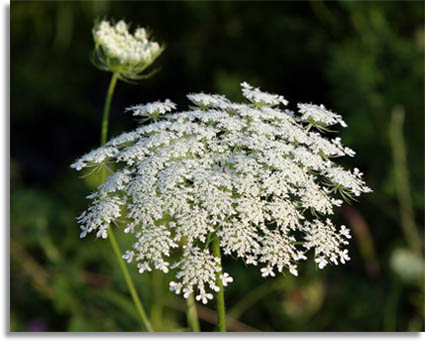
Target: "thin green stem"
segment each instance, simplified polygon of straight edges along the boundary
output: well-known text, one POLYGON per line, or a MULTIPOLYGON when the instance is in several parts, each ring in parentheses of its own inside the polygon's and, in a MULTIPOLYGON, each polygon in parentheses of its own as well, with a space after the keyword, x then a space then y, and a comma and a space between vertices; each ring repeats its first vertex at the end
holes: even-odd
MULTIPOLYGON (((200 327, 199 323, 198 316, 195 299, 193 293, 186 299, 186 306, 187 304, 186 312, 186 316, 188 324, 192 332, 200 332, 200 327)), ((182 241, 185 246, 187 243, 187 238, 186 236, 182 238, 182 241)), ((207 248, 208 241, 210 237, 211 233, 210 234, 206 243, 206 247, 204 248, 207 248)))
POLYGON ((162 328, 162 322, 163 316, 162 318, 164 304, 163 303, 163 293, 162 289, 163 283, 163 272, 158 270, 153 270, 152 274, 153 296, 153 303, 151 309, 151 315, 150 319, 152 324, 156 331, 160 332, 162 328))
MULTIPOLYGON (((225 308, 224 291, 222 279, 220 278, 221 272, 217 272, 216 274, 219 290, 217 293, 217 302, 218 324, 218 328, 219 332, 226 332, 226 323, 225 308)), ((213 252, 214 256, 220 259, 220 264, 221 266, 221 261, 220 244, 218 236, 214 236, 213 245, 213 252)))
MULTIPOLYGON (((133 282, 126 265, 122 257, 121 252, 111 227, 108 233, 108 237, 121 269, 135 306, 140 317, 142 326, 149 332, 154 332, 150 323, 147 317, 142 304, 136 290, 133 282)), ((114 73, 112 76, 106 97, 105 102, 102 122, 101 137, 101 143, 102 147, 106 143, 108 134, 108 127, 110 108, 111 103, 114 91, 118 78, 118 74, 114 73)), ((106 178, 106 171, 105 167, 102 167, 101 174, 101 183, 105 182, 106 178)))
POLYGON ((108 233, 108 237, 110 240, 110 242, 116 256, 123 274, 134 303, 138 312, 142 322, 142 326, 149 332, 153 332, 153 330, 149 320, 148 319, 143 307, 136 290, 126 265, 122 258, 120 250, 114 234, 110 229, 108 233))
POLYGON ((187 305, 187 320, 188 324, 192 331, 193 332, 200 332, 200 328, 197 311, 195 299, 193 294, 191 294, 187 299, 186 301, 187 305))
POLYGON ((110 107, 114 91, 118 78, 118 74, 114 73, 112 76, 109 87, 107 93, 105 101, 103 116, 101 132, 101 144, 102 146, 106 143, 108 134, 108 127, 109 119, 110 107))

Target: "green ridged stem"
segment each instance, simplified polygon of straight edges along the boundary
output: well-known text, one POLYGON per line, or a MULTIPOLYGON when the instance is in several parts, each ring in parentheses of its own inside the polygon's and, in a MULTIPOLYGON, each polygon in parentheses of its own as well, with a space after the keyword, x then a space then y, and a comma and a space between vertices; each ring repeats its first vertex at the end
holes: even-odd
POLYGON ((186 302, 187 304, 187 321, 189 326, 193 333, 194 332, 200 332, 200 328, 197 311, 195 299, 193 293, 187 298, 186 302))
MULTIPOLYGON (((198 316, 194 294, 192 293, 186 300, 186 307, 187 305, 186 313, 186 317, 188 325, 192 332, 200 332, 200 327, 199 323, 198 316)), ((185 246, 187 243, 187 238, 183 237, 182 241, 185 246)))
POLYGON ((126 265, 122 257, 119 247, 112 229, 108 230, 108 237, 110 241, 112 247, 116 256, 125 279, 127 285, 136 308, 140 317, 142 326, 149 332, 153 332, 153 329, 149 320, 148 319, 133 282, 126 265))
POLYGON ((162 326, 164 304, 163 301, 164 300, 163 293, 163 272, 155 269, 152 273, 153 300, 151 308, 150 319, 152 325, 158 333, 162 331, 162 326))
POLYGON ((108 127, 109 119, 110 107, 113 95, 118 78, 118 74, 117 73, 113 73, 107 93, 104 107, 102 123, 101 134, 101 144, 102 146, 106 143, 108 134, 108 127))

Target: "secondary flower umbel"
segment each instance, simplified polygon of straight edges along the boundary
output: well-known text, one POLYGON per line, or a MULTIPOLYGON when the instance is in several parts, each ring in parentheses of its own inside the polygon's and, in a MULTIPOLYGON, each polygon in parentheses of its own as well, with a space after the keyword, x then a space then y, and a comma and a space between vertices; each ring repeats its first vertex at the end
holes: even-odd
POLYGON ((319 268, 323 268, 330 263, 338 264, 350 259, 345 248, 351 235, 345 226, 337 228, 330 219, 334 208, 343 205, 337 194, 353 197, 372 190, 365 185, 359 169, 346 170, 332 160, 337 157, 354 155, 354 151, 342 145, 340 138, 328 139, 313 128, 325 129, 334 124, 346 125, 340 116, 320 107, 307 104, 298 104, 301 115, 279 108, 288 104, 282 96, 268 94, 243 82, 242 91, 249 103, 233 103, 221 95, 191 94, 187 97, 196 105, 192 110, 168 114, 175 106, 170 101, 131 108, 137 114, 161 114, 159 121, 141 127, 112 139, 104 146, 81 157, 71 166, 79 170, 107 160, 116 162, 122 168, 116 172, 90 196, 93 200, 93 205, 78 218, 83 237, 94 231, 102 238, 106 238, 111 222, 125 214, 127 225, 125 232, 134 237, 133 246, 126 251, 124 258, 129 262, 136 260, 141 273, 147 270, 158 269, 166 273, 171 269, 177 270, 176 279, 170 285, 170 289, 187 297, 193 293, 204 303, 213 298, 212 292, 219 289, 217 279, 221 279, 224 286, 234 280, 228 273, 222 272, 220 260, 210 252, 210 242, 218 237, 222 253, 240 258, 247 264, 258 266, 263 277, 272 276, 286 269, 293 275, 298 275, 297 266, 311 251, 319 268))
POLYGON ((94 26, 93 31, 93 35, 95 46, 93 57, 94 64, 100 69, 118 73, 119 78, 125 81, 138 80, 149 76, 141 73, 150 66, 161 53, 164 49, 156 42, 150 41, 147 33, 144 28, 137 28, 133 34, 129 33, 127 24, 122 20, 113 25, 108 21, 104 20, 94 26))

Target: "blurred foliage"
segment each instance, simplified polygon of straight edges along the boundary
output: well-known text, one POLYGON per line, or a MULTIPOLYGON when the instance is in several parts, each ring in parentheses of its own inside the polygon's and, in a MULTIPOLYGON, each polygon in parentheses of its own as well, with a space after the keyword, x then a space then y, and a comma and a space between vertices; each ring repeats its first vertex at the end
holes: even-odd
MULTIPOLYGON (((108 243, 92 238, 81 241, 75 218, 88 204, 84 198, 96 184, 94 177, 82 179, 68 167, 76 157, 99 145, 102 106, 110 75, 92 67, 88 58, 93 47, 91 29, 95 18, 122 18, 150 28, 155 39, 168 46, 156 64, 162 68, 156 76, 135 86, 118 83, 112 107, 110 136, 137 125, 122 109, 133 104, 169 98, 184 108, 188 103, 184 96, 191 91, 223 93, 236 100, 240 99, 239 83, 245 80, 266 90, 284 94, 287 99, 321 103, 342 114, 349 125, 341 134, 344 142, 358 152, 355 160, 374 192, 336 214, 338 222, 347 224, 355 234, 350 248, 352 260, 348 264, 317 271, 312 261, 306 262, 298 278, 286 275, 265 281, 256 269, 225 259, 224 266, 237 280, 225 291, 231 331, 419 331, 424 329, 423 252, 410 247, 404 232, 405 216, 423 243, 424 214, 424 2, 207 2, 112 2, 100 1, 70 2, 12 1, 10 10, 11 30, 11 72, 10 249, 10 326, 12 331, 139 331, 137 316, 108 243), (391 114, 401 107, 406 116, 396 141, 391 140, 391 114), (400 177, 408 189, 399 190, 400 177), (411 208, 403 217, 401 211, 411 208)), ((142 275, 132 265, 131 270, 143 301, 157 329, 168 331, 187 331, 184 301, 167 290, 168 276, 142 275)), ((212 305, 198 307, 202 330, 214 331, 216 315, 212 305)), ((124 245, 126 237, 120 236, 119 241, 124 245)))

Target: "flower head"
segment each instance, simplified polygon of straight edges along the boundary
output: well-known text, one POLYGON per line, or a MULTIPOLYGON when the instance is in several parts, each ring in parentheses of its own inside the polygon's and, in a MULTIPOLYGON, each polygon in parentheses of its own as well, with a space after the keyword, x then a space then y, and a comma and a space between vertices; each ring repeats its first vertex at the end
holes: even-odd
POLYGON ((95 25, 93 29, 93 36, 95 44, 93 59, 94 64, 100 69, 113 72, 118 74, 119 78, 125 81, 132 81, 146 78, 151 74, 147 75, 142 74, 155 60, 161 53, 164 49, 156 42, 150 41, 149 37, 144 28, 137 28, 134 34, 128 33, 129 26, 122 20, 113 25, 108 21, 103 20, 95 25))
MULTIPOLYGON (((168 113, 176 107, 171 101, 159 102, 127 108, 136 115, 162 114, 159 120, 112 139, 104 146, 82 157, 72 166, 77 169, 99 163, 104 159, 116 162, 120 168, 93 194, 93 205, 78 218, 84 236, 94 230, 102 238, 106 237, 110 222, 122 214, 127 218, 125 232, 133 238, 133 246, 122 256, 128 261, 136 260, 140 273, 156 269, 164 272, 177 271, 175 279, 170 285, 171 290, 186 297, 194 293, 197 300, 207 303, 218 289, 217 278, 226 286, 235 279, 222 270, 219 259, 210 252, 211 237, 218 237, 222 253, 240 258, 248 265, 258 266, 262 277, 273 277, 286 270, 291 274, 298 276, 298 266, 311 252, 320 270, 330 264, 345 263, 349 258, 346 246, 351 236, 345 225, 338 229, 330 220, 335 208, 343 205, 338 196, 356 196, 372 191, 366 186, 359 169, 347 170, 335 163, 335 157, 354 156, 354 151, 343 146, 339 138, 331 139, 325 137, 306 122, 306 111, 302 107, 300 116, 282 107, 288 103, 282 96, 270 94, 243 83, 242 90, 249 103, 234 103, 220 95, 191 94, 187 97, 195 104, 190 110, 176 113, 168 113)), ((308 116, 321 124, 331 124, 342 119, 326 113, 322 108, 308 107, 308 116)))

